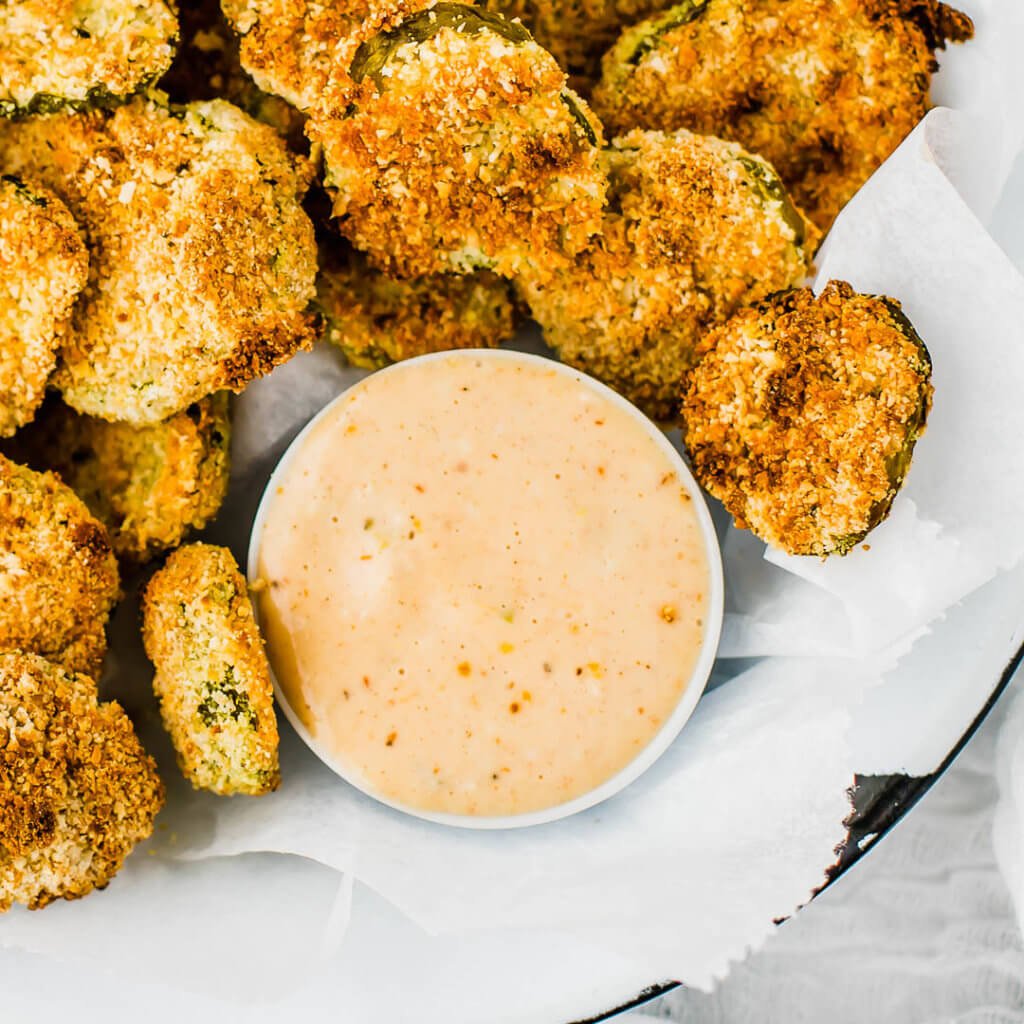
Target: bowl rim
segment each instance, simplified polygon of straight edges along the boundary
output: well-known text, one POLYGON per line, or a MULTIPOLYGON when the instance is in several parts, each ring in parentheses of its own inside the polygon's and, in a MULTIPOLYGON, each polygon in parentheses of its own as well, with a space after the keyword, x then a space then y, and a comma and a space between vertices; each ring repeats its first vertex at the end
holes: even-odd
MULTIPOLYGON (((545 356, 511 350, 468 348, 429 353, 394 363, 366 376, 341 391, 308 420, 278 460, 262 492, 250 531, 245 570, 250 590, 258 591, 260 546, 265 522, 277 488, 310 435, 352 392, 387 374, 415 372, 418 366, 440 360, 479 360, 542 366, 577 381, 630 415, 670 460, 691 500, 700 528, 708 565, 708 600, 700 650, 687 683, 675 707, 648 743, 620 770, 586 793, 552 806, 511 815, 473 815, 431 811, 413 807, 381 795, 340 765, 310 732, 293 709, 276 676, 268 650, 268 665, 277 703, 294 730, 314 754, 341 779, 366 796, 394 810, 435 824, 474 830, 502 830, 545 824, 575 815, 617 795, 648 770, 675 741, 702 697, 716 660, 724 617, 724 575, 719 541, 706 500, 683 456, 659 427, 627 399, 588 374, 545 356)), ((261 619, 258 598, 252 602, 258 627, 261 619)))

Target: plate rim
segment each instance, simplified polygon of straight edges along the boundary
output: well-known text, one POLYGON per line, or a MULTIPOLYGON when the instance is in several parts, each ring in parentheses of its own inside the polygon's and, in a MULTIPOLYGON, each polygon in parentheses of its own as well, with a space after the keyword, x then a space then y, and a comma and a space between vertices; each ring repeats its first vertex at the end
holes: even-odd
MULTIPOLYGON (((854 801, 854 811, 847 820, 847 838, 838 854, 836 862, 827 869, 827 881, 811 895, 809 903, 833 884, 878 844, 910 811, 957 759, 996 705, 1024 660, 1024 643, 1021 643, 1007 663, 982 707, 934 772, 921 776, 898 774, 879 776, 856 776, 850 791, 854 801), (862 780, 880 780, 876 789, 873 785, 865 806, 857 807, 856 796, 868 791, 862 780)), ((571 1020, 565 1024, 600 1024, 628 1011, 640 1007, 681 986, 679 981, 664 981, 651 984, 626 1002, 593 1016, 571 1020)), ((774 923, 781 924, 791 918, 787 916, 774 923)), ((794 917, 805 904, 794 912, 794 917)))

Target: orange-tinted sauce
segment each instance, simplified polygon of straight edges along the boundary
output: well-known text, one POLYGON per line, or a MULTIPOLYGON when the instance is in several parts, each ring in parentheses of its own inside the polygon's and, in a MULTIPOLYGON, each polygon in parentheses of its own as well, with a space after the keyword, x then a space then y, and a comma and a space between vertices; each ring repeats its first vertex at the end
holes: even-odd
POLYGON ((363 789, 413 809, 469 815, 510 815, 554 806, 588 792, 620 771, 647 745, 678 703, 696 663, 707 618, 709 570, 700 521, 671 459, 636 418, 578 377, 539 362, 490 359, 464 353, 396 366, 357 385, 308 433, 283 471, 268 505, 259 550, 259 608, 272 666, 289 703, 325 754, 363 789))

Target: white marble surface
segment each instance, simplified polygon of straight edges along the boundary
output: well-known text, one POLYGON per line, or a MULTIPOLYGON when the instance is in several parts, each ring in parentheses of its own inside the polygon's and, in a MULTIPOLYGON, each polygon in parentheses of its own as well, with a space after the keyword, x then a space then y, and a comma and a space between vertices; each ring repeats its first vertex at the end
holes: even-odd
MULTIPOLYGON (((689 1024, 762 1024, 766 1022, 850 1024, 1016 1024, 1024 1021, 1024 941, 1007 884, 997 864, 991 832, 999 792, 995 775, 997 742, 1003 729, 1024 732, 1024 674, 1019 673, 993 713, 957 761, 909 815, 871 853, 799 915, 779 928, 768 944, 737 967, 712 993, 677 990, 622 1019, 686 1020, 689 1024), (1007 723, 1007 710, 1015 700, 1018 712, 1007 723)), ((1024 272, 1024 161, 1020 162, 990 225, 991 233, 1024 272)), ((1016 735, 1002 735, 1003 745, 1020 740, 1016 735)))

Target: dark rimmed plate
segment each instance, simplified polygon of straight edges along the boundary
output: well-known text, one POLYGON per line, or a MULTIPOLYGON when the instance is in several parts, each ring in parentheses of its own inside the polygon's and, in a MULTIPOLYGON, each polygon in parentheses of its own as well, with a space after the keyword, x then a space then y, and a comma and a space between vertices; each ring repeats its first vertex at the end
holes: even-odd
MULTIPOLYGON (((1008 662, 984 705, 946 757, 932 774, 912 777, 904 774, 856 776, 852 796, 854 810, 847 822, 847 839, 835 863, 828 871, 828 880, 814 896, 825 890, 854 865, 897 825, 953 763, 991 712, 1024 660, 1023 644, 1008 662)), ((628 1001, 597 1016, 575 1021, 569 1024, 596 1024, 641 1006, 679 987, 680 982, 668 981, 653 984, 628 1001)))

